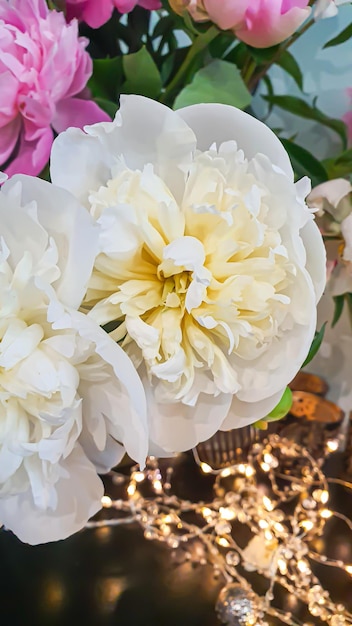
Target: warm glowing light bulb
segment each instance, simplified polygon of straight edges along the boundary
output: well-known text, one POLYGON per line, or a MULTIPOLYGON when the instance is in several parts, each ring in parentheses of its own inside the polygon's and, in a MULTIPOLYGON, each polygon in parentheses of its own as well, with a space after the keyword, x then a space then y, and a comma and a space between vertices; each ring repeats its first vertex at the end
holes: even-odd
POLYGON ((230 508, 220 507, 219 511, 220 513, 221 518, 228 521, 235 519, 236 515, 236 513, 230 508))
POLYGON ((258 524, 261 529, 267 529, 269 525, 267 521, 263 519, 259 520, 258 524))
POLYGON ((320 516, 324 519, 329 519, 334 514, 328 509, 322 509, 320 512, 320 516))
POLYGON ((232 472, 231 468, 225 468, 225 469, 221 471, 221 477, 225 477, 224 478, 229 476, 233 473, 232 472))
POLYGON ((313 529, 314 525, 314 523, 310 520, 304 520, 300 522, 299 526, 302 527, 305 531, 309 531, 313 529))
POLYGON ((326 447, 329 452, 334 452, 338 450, 339 444, 338 440, 334 439, 335 440, 328 440, 326 443, 326 447))
POLYGON ((207 474, 212 472, 213 471, 210 465, 206 463, 202 462, 201 462, 200 466, 202 471, 207 474))
POLYGON ((217 537, 216 542, 222 547, 226 548, 230 546, 230 544, 228 540, 223 537, 217 537))
POLYGON ((327 490, 323 490, 319 489, 313 492, 313 498, 318 502, 322 502, 320 503, 325 504, 328 502, 329 498, 329 493, 327 490))
POLYGON ((246 468, 245 473, 246 477, 250 478, 251 477, 255 474, 255 470, 251 465, 247 465, 246 468))
POLYGON ((105 495, 101 498, 101 503, 104 508, 111 508, 112 506, 112 500, 109 496, 105 495))
POLYGON ((157 479, 153 481, 153 487, 156 493, 158 494, 162 493, 163 488, 162 485, 161 481, 158 479, 157 479))
POLYGON ((345 565, 345 570, 348 574, 352 576, 352 565, 347 565, 346 567, 345 565))
POLYGON ((267 496, 263 496, 263 504, 264 506, 267 511, 273 511, 275 507, 271 500, 267 496))
POLYGON ((297 567, 300 572, 304 574, 309 572, 310 570, 307 562, 303 560, 299 560, 297 563, 297 567))
POLYGON ((137 483, 144 481, 145 477, 144 473, 142 472, 136 472, 133 474, 133 478, 137 483))
POLYGON ((131 497, 135 494, 136 490, 136 484, 131 482, 128 486, 127 488, 127 492, 130 497, 131 497))

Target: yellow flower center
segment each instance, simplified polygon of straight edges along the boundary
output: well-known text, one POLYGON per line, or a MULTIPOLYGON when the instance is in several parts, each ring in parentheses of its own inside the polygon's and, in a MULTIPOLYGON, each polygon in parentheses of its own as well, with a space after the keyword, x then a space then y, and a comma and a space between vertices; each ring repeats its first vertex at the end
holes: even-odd
POLYGON ((149 376, 159 378, 159 397, 167 400, 193 403, 198 392, 194 390, 200 375, 211 393, 235 393, 240 388, 234 360, 257 358, 281 332, 280 327, 284 322, 288 327, 294 323, 288 315, 290 299, 289 290, 296 271, 283 244, 276 222, 282 221, 281 209, 274 206, 264 185, 258 183, 240 153, 221 156, 209 152, 198 156, 190 175, 182 198, 178 203, 160 178, 148 167, 142 172, 133 172, 122 167, 110 181, 90 196, 91 212, 101 226, 101 253, 97 258, 84 305, 92 309, 90 314, 102 325, 114 321, 120 323, 112 336, 121 341, 137 365, 145 363, 149 376))

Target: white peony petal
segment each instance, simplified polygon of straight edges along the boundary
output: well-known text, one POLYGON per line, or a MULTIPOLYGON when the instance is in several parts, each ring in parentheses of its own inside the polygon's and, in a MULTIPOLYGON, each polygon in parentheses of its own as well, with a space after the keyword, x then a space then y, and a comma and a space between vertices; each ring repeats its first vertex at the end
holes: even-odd
POLYGON ((53 183, 68 189, 85 202, 88 196, 87 191, 98 188, 110 178, 109 173, 115 162, 122 157, 129 168, 143 170, 145 165, 152 163, 156 173, 162 177, 176 197, 181 198, 186 177, 181 168, 188 168, 196 142, 194 134, 178 115, 167 107, 153 100, 141 96, 125 95, 121 97, 121 105, 114 122, 97 124, 85 128, 85 132, 70 129, 60 135, 54 142, 51 157, 51 176, 53 183), (93 177, 89 174, 95 172, 93 177))
POLYGON ((288 177, 293 181, 293 170, 287 153, 277 136, 263 123, 246 113, 234 107, 218 104, 198 104, 177 110, 177 114, 183 119, 194 132, 197 138, 197 148, 203 151, 208 150, 214 142, 219 146, 224 142, 235 140, 239 149, 243 150, 246 158, 250 159, 259 153, 265 154, 271 162, 285 172, 288 177))
POLYGON ((50 165, 51 181, 56 185, 69 191, 81 202, 86 206, 91 190, 97 189, 106 182, 110 175, 111 168, 114 162, 114 156, 110 154, 106 148, 97 137, 88 135, 78 128, 69 128, 54 140, 51 152, 50 165))
MULTIPOLYGON (((98 250, 98 231, 88 213, 76 200, 71 194, 40 179, 22 175, 16 175, 6 183, 3 189, 10 191, 14 185, 21 185, 21 194, 23 203, 28 204, 33 197, 36 203, 38 219, 41 225, 55 240, 59 253, 58 265, 61 271, 61 276, 55 284, 55 290, 61 302, 73 308, 78 308, 82 302, 92 270, 94 261, 98 250)), ((18 239, 23 250, 23 242, 29 239, 28 232, 26 238, 18 239)), ((19 223, 24 218, 18 218, 19 223)))
POLYGON ((231 405, 232 396, 228 394, 221 394, 216 397, 200 393, 197 403, 194 407, 178 403, 169 404, 156 402, 154 392, 142 368, 141 374, 146 393, 148 409, 148 417, 150 433, 150 439, 149 454, 167 457, 172 455, 176 452, 186 451, 211 437, 220 427, 231 405))
POLYGON ((300 233, 302 239, 306 250, 306 268, 312 279, 316 296, 316 303, 318 303, 323 293, 326 284, 326 250, 317 224, 313 220, 309 220, 300 233), (321 263, 323 259, 325 263, 321 263))
POLYGON ((6 497, 0 498, 0 519, 4 526, 14 532, 21 541, 34 545, 64 539, 83 528, 88 519, 101 509, 101 498, 104 493, 104 487, 96 472, 94 465, 86 458, 80 446, 76 446, 72 453, 61 465, 62 476, 54 486, 57 503, 55 510, 43 510, 35 506, 30 491, 6 497))
POLYGON ((121 386, 117 394, 121 396, 122 412, 117 403, 113 410, 113 415, 109 415, 112 425, 116 425, 123 434, 123 443, 129 456, 135 460, 143 467, 148 451, 148 437, 146 399, 142 383, 131 361, 125 352, 90 318, 73 310, 70 314, 70 326, 75 329, 81 337, 88 340, 95 345, 95 352, 105 361, 111 365, 116 376, 116 380, 112 380, 112 384, 121 386), (124 401, 127 393, 128 402, 124 401))
POLYGON ((311 191, 307 199, 310 206, 314 207, 321 208, 325 199, 331 206, 336 208, 342 199, 350 193, 352 192, 352 185, 348 180, 339 178, 328 181, 317 186, 311 191))
POLYGON ((254 423, 254 422, 267 416, 277 405, 280 401, 285 389, 285 387, 273 395, 258 402, 253 402, 247 401, 243 402, 235 396, 233 397, 230 409, 226 417, 222 423, 220 429, 225 431, 237 428, 241 428, 254 423))

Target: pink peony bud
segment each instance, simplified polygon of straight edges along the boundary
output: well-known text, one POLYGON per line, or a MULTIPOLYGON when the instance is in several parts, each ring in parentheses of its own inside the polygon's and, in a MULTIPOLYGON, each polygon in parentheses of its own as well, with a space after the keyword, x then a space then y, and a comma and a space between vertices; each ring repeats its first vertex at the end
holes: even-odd
POLYGON ((58 133, 73 125, 78 127, 111 119, 94 102, 86 98, 85 88, 92 71, 92 62, 86 50, 87 40, 78 36, 77 20, 67 24, 62 13, 49 10, 45 0, 0 0, 0 165, 8 174, 23 173, 34 175, 39 174, 48 161, 55 130, 58 133))
POLYGON ((176 12, 180 13, 187 10, 197 22, 207 18, 224 30, 232 30, 237 37, 249 45, 258 48, 270 47, 283 41, 293 34, 300 25, 306 20, 310 13, 309 0, 183 0, 169 0, 172 7, 176 12))
POLYGON ((146 9, 152 10, 161 8, 161 4, 159 0, 66 0, 66 16, 68 20, 75 18, 85 22, 93 28, 98 28, 109 20, 115 7, 121 13, 127 13, 131 11, 138 5, 146 9))

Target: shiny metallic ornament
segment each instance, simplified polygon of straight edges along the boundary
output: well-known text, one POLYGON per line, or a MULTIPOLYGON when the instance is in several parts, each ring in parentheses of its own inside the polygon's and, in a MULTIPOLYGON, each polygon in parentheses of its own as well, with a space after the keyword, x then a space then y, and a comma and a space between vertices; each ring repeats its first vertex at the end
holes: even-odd
POLYGON ((223 624, 227 624, 229 626, 251 626, 257 624, 257 613, 253 599, 253 594, 242 588, 240 584, 235 583, 231 583, 223 587, 219 595, 216 606, 216 610, 219 618, 223 624))

